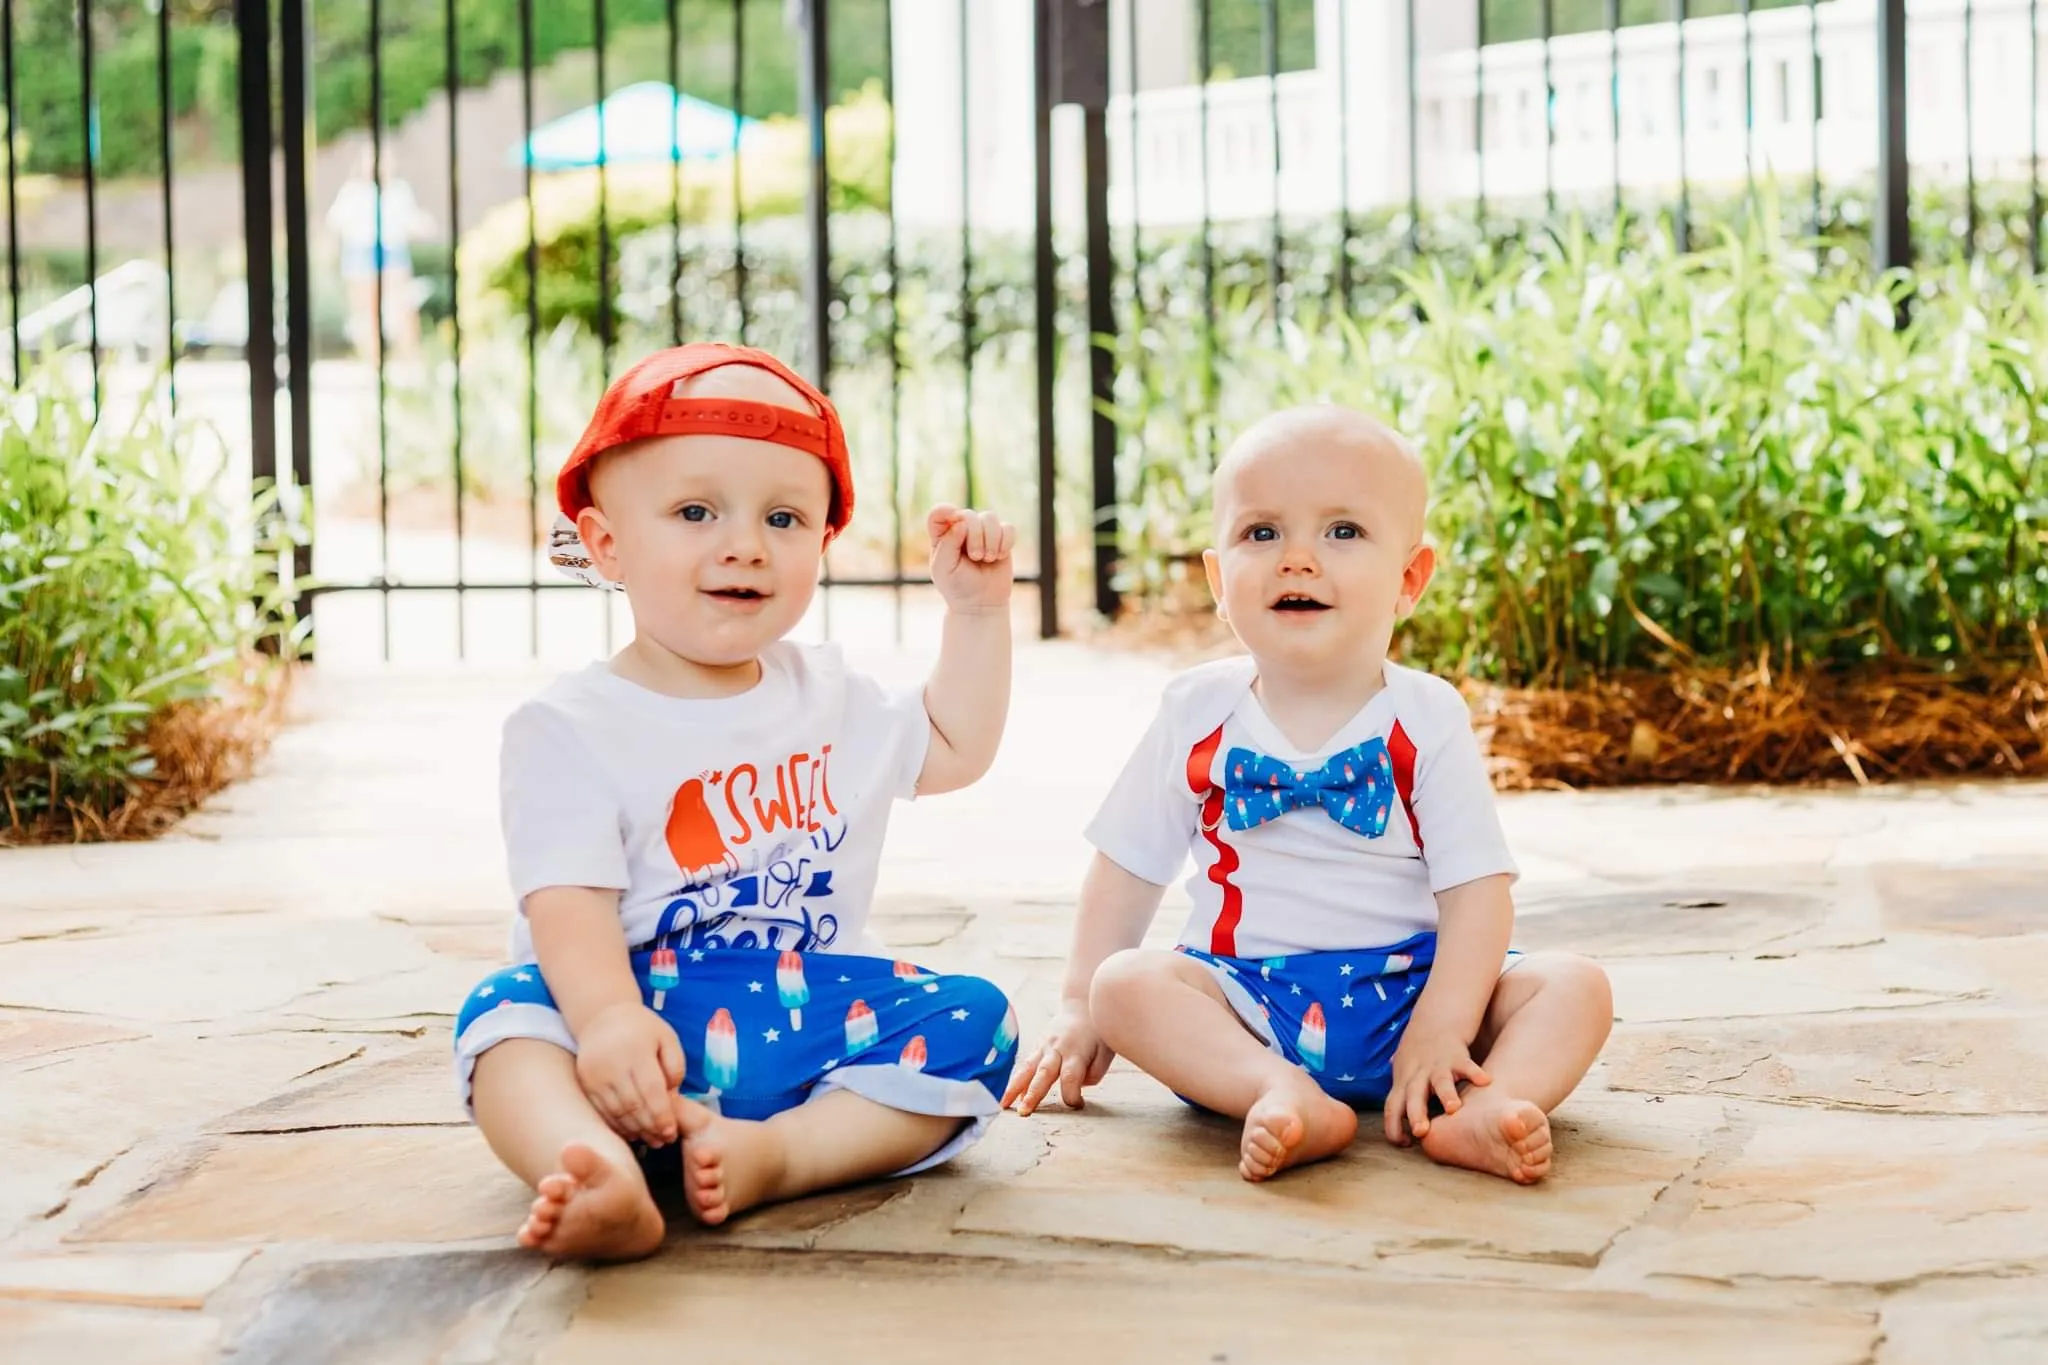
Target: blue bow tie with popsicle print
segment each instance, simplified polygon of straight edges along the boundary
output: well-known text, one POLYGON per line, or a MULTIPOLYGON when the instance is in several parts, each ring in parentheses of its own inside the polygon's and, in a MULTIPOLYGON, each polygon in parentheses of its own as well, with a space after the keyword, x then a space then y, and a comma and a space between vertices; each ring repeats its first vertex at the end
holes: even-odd
POLYGON ((1296 809, 1319 805, 1341 825, 1366 838, 1379 838, 1385 831, 1395 794, 1391 756, 1384 740, 1376 738, 1337 754, 1313 771, 1304 772, 1283 761, 1241 748, 1231 748, 1226 759, 1224 789, 1226 818, 1232 831, 1253 829, 1296 809))

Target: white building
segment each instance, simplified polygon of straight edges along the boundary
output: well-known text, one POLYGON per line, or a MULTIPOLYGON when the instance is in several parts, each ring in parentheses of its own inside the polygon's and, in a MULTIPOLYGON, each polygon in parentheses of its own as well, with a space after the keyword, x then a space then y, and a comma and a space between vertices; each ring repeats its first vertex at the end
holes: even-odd
MULTIPOLYGON (((1199 85, 1191 0, 1111 0, 1113 99, 1109 112, 1112 220, 1167 225, 1272 217, 1312 217, 1406 202, 1410 196, 1410 110, 1414 109, 1414 191, 1423 201, 1611 199, 1616 177, 1629 193, 1675 192, 1681 174, 1696 187, 1738 187, 1750 176, 1847 181, 1873 173, 1878 153, 1876 0, 1842 0, 1685 22, 1654 24, 1553 39, 1547 55, 1538 40, 1476 47, 1476 6, 1463 0, 1417 0, 1413 91, 1409 78, 1408 0, 1317 0, 1315 68, 1199 85), (1136 94, 1131 93, 1126 37, 1134 3, 1141 41, 1136 94), (1684 56, 1682 139, 1679 71, 1684 56)), ((963 47, 959 0, 895 0, 896 206, 904 222, 1027 229, 1032 221, 1032 0, 974 0, 963 47)), ((1979 180, 2025 178, 2042 113, 2034 101, 2041 43, 2028 43, 2029 0, 1974 0, 1966 58, 1964 0, 1909 0, 1909 145, 1917 176, 1960 181, 1969 146, 1979 180)), ((1063 110, 1055 133, 1060 216, 1078 217, 1079 121, 1063 110)))

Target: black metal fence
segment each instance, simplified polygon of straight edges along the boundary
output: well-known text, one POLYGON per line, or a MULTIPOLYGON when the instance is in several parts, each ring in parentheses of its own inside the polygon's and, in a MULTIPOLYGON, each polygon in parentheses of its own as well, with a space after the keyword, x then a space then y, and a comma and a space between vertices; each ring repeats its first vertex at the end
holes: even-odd
POLYGON ((1062 627, 1061 587, 1106 615, 1118 610, 1119 385, 1145 348, 1090 344, 1152 325, 1217 337, 1222 312, 1254 308, 1276 326, 1305 302, 1365 309, 1415 256, 1527 232, 1561 214, 1668 213, 1681 240, 1764 191, 1805 207, 1793 230, 1832 235, 1887 268, 1938 255, 1984 255, 2013 270, 2041 267, 2039 0, 1490 0, 1370 5, 1343 0, 533 0, 409 6, 362 0, 4 0, 0 44, 6 111, 9 349, 15 368, 67 346, 95 403, 153 401, 221 428, 249 480, 278 483, 310 534, 291 556, 303 613, 355 611, 387 658, 429 635, 457 653, 539 650, 561 607, 613 629, 610 606, 561 596, 544 560, 549 474, 616 365, 655 344, 718 335, 776 348, 831 389, 849 418, 866 510, 827 568, 832 589, 888 589, 897 631, 918 593, 921 507, 938 496, 993 504, 1030 528, 1022 566, 1047 636, 1062 627))

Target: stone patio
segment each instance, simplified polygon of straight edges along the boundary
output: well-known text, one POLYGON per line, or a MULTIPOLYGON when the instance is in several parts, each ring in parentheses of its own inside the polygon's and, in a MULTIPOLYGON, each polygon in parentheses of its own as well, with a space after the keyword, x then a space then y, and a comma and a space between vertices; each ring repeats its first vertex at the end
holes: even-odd
MULTIPOLYGON (((266 770, 156 845, 0 852, 0 1359, 26 1363, 406 1365, 411 1362, 821 1359, 1310 1362, 1355 1358, 1513 1361, 2042 1362, 2048 1349, 2048 786, 1974 786, 1877 791, 1546 794, 1505 799, 1505 822, 1524 865, 1521 942, 1594 953, 1612 970, 1620 1021, 1603 1063, 1561 1113, 1557 1176, 1527 1191, 1364 1140, 1342 1159, 1254 1188, 1234 1177, 1234 1127, 1200 1118, 1121 1065, 1085 1112, 1004 1118, 973 1155, 938 1174, 774 1208, 711 1234, 680 1220, 661 1256, 625 1269, 550 1268, 510 1245, 527 1196, 460 1118, 447 1066, 452 1009, 501 950, 508 911, 496 825, 495 741, 502 714, 543 680, 538 671, 339 672, 313 677, 266 770)), ((1077 828, 1153 704, 1162 663, 1048 645, 1023 652, 1014 725, 997 771, 977 789, 901 810, 876 912, 884 938, 934 964, 989 974, 1015 995, 1028 1039, 1050 1014, 1084 849, 1077 828)), ((920 659, 879 650, 863 663, 908 678, 920 659)))

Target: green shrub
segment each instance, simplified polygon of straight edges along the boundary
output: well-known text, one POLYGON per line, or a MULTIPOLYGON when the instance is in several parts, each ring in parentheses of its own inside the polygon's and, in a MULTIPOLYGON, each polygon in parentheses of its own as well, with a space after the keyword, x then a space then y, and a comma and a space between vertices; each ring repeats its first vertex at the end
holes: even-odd
POLYGON ((1678 253, 1665 238, 1640 251, 1578 231, 1511 250, 1467 279, 1441 267, 1408 277, 1400 303, 1362 319, 1302 317, 1276 328, 1253 308, 1225 309, 1214 349, 1217 403, 1204 402, 1204 349, 1182 329, 1158 325, 1125 344, 1124 544, 1135 592, 1162 593, 1172 567, 1204 544, 1210 452, 1256 416, 1291 402, 1328 399, 1379 409, 1415 438, 1434 471, 1432 530, 1443 564, 1403 647, 1430 666, 1518 683, 1579 678, 1684 659, 1804 666, 1902 658, 1944 664, 2025 657, 2048 607, 2048 294, 2039 283, 1956 266, 1925 280, 1908 329, 1892 331, 1894 288, 1787 242, 1765 219, 1704 252, 1678 253))
MULTIPOLYGON (((901 318, 896 343, 911 365, 957 364, 961 354, 960 239, 957 227, 899 232, 894 273, 887 268, 887 106, 873 90, 835 114, 831 140, 836 196, 832 235, 836 358, 886 360, 892 281, 901 318)), ((1368 317, 1401 302, 1404 273, 1425 259, 1457 278, 1554 227, 1542 204, 1494 202, 1482 226, 1468 205, 1429 210, 1414 229, 1403 206, 1352 215, 1347 229, 1335 217, 1283 224, 1279 269, 1281 313, 1347 293, 1351 311, 1368 317)), ((671 182, 666 167, 611 176, 613 317, 667 326, 674 251, 682 256, 677 307, 685 336, 735 336, 739 326, 737 261, 731 225, 729 167, 693 167, 685 174, 681 230, 671 240, 671 182)), ((767 175, 749 165, 745 256, 750 340, 794 353, 806 344, 809 231, 802 217, 804 164, 798 140, 762 158, 767 175)), ((567 318, 597 330, 596 192, 593 176, 544 177, 537 195, 541 321, 548 330, 567 318)), ((1126 227, 1112 234, 1126 328, 1200 329, 1204 318, 1204 249, 1198 230, 1150 228, 1133 238, 1126 227)), ((1035 335, 1035 251, 1028 234, 979 230, 973 234, 971 292, 976 347, 1035 335)), ((527 223, 524 200, 503 207, 463 241, 466 307, 524 312, 527 223)), ((1274 269, 1270 223, 1216 224, 1208 234, 1207 253, 1217 309, 1272 318, 1274 269)), ((1817 240, 1830 267, 1866 266, 1870 258, 1870 186, 1824 185, 1815 221, 1810 183, 1783 190, 1792 232, 1817 240)), ((2030 192, 2023 184, 1980 185, 1977 255, 1999 274, 2029 274, 2030 192)), ((1967 216, 1956 187, 1931 185, 1916 191, 1913 219, 1918 260, 1933 268, 1961 260, 1967 216)), ((1589 229, 1642 249, 1670 225, 1658 204, 1635 205, 1617 225, 1604 198, 1585 219, 1589 229)), ((1698 192, 1691 205, 1691 240, 1711 243, 1721 229, 1750 222, 1749 196, 1698 192)), ((1062 241, 1062 307, 1085 316, 1085 265, 1077 242, 1062 241)))
POLYGON ((156 764, 144 741, 152 722, 169 708, 209 697, 272 629, 258 599, 266 585, 260 558, 249 550, 243 507, 216 489, 212 470, 198 467, 187 433, 164 431, 149 400, 121 427, 112 415, 95 427, 89 405, 58 364, 35 372, 0 404, 0 793, 5 793, 4 830, 20 831, 58 817, 95 817, 121 805, 152 775, 156 764))
MULTIPOLYGON (((601 181, 595 170, 553 173, 536 178, 532 224, 524 197, 496 208, 463 237, 458 257, 469 305, 520 317, 526 310, 528 241, 536 241, 539 317, 544 330, 571 319, 594 331, 599 321, 600 202, 610 243, 606 272, 616 297, 621 286, 620 259, 630 241, 645 234, 666 234, 674 221, 693 226, 728 223, 733 219, 733 168, 729 161, 683 163, 678 176, 668 164, 609 168, 601 181)), ((885 210, 889 202, 888 107, 874 88, 828 111, 827 130, 835 213, 885 210)), ((742 157, 740 187, 744 217, 758 223, 802 214, 808 182, 808 142, 804 126, 792 119, 767 120, 742 157)))

